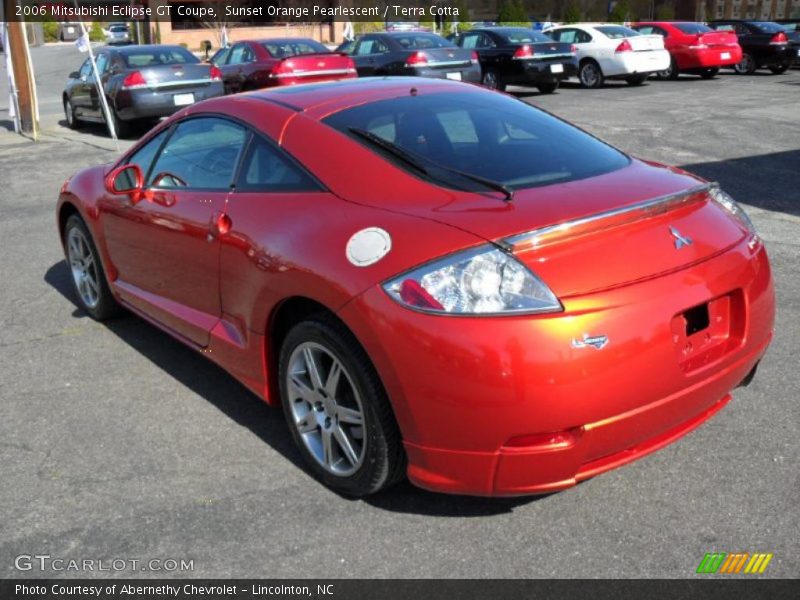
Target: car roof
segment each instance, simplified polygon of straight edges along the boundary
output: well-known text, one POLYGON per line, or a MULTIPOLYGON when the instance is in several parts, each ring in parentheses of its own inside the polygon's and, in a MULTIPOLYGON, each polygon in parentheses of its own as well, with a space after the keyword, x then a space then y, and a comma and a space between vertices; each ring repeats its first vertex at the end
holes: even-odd
POLYGON ((250 43, 254 44, 277 43, 286 43, 307 42, 320 43, 308 37, 287 37, 285 38, 271 38, 253 39, 239 40, 235 43, 250 43))
POLYGON ((135 53, 139 51, 151 49, 156 50, 176 50, 174 49, 187 50, 180 45, 153 44, 148 45, 115 46, 103 48, 116 51, 124 55, 135 53))
POLYGON ((246 93, 238 96, 259 99, 275 103, 299 112, 307 112, 314 108, 316 119, 355 106, 375 101, 417 94, 460 91, 466 93, 485 92, 480 87, 444 79, 433 79, 413 77, 364 77, 344 80, 274 88, 268 88, 246 93))

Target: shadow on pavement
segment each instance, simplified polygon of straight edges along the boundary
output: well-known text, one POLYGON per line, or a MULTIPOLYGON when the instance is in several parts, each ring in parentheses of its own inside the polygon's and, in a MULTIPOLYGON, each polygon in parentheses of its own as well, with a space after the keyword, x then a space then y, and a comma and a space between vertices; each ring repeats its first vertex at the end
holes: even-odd
MULTIPOLYGON (((131 314, 104 322, 105 327, 169 375, 210 403, 236 423, 247 428, 300 469, 304 469, 301 457, 293 442, 281 411, 272 409, 219 367, 149 323, 131 314)), ((479 498, 436 494, 419 489, 404 481, 384 492, 362 500, 370 505, 383 510, 403 513, 450 517, 483 516, 510 512, 514 507, 539 499, 545 496, 507 499, 479 498)), ((66 262, 60 261, 49 268, 44 277, 45 281, 76 307, 72 317, 87 318, 76 302, 66 262)), ((359 501, 342 495, 344 500, 359 501)))
POLYGON ((679 167, 712 181, 716 181, 739 202, 762 209, 800 216, 800 149, 739 158, 715 162, 686 164, 679 167))

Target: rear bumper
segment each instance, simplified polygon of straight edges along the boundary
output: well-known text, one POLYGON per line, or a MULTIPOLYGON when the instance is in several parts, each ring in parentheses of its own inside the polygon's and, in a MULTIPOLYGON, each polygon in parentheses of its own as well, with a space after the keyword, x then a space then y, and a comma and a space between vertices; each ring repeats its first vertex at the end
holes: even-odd
POLYGON ((707 420, 727 403, 731 392, 753 369, 771 341, 774 313, 774 294, 768 259, 762 246, 751 251, 744 242, 734 249, 686 270, 623 288, 564 300, 565 313, 537 317, 468 319, 427 316, 399 307, 379 289, 373 289, 351 302, 340 313, 370 354, 389 393, 403 436, 409 461, 408 476, 414 484, 434 491, 493 496, 545 493, 570 487, 580 481, 629 462, 665 446, 707 420), (685 342, 670 329, 675 317, 694 305, 734 293, 740 304, 723 349, 685 361, 685 342), (610 343, 601 350, 571 347, 570 341, 587 332, 607 335, 610 343), (563 432, 561 441, 512 447, 508 441, 521 436, 540 436, 563 432))
POLYGON ((176 104, 175 95, 192 94, 195 102, 223 95, 224 89, 221 81, 214 81, 205 85, 174 89, 166 88, 154 91, 146 89, 122 90, 117 93, 115 103, 117 113, 122 120, 132 120, 146 118, 153 118, 169 116, 186 106, 181 104, 176 104))
POLYGON ((630 75, 643 74, 647 74, 665 70, 669 67, 671 60, 670 53, 666 50, 650 50, 652 51, 632 52, 627 52, 621 53, 614 59, 609 61, 601 66, 606 77, 624 77, 630 75))
POLYGON ((742 59, 742 52, 741 47, 737 46, 732 47, 718 48, 711 48, 704 50, 699 50, 675 55, 679 68, 684 70, 724 67, 729 67, 739 63, 742 59))
POLYGON ((471 64, 468 66, 453 66, 452 68, 442 67, 419 67, 408 69, 408 75, 432 78, 444 79, 449 78, 460 78, 461 81, 472 83, 480 83, 481 79, 481 67, 477 64, 471 64))
POLYGON ((790 64, 797 59, 797 50, 793 49, 789 46, 773 46, 767 50, 753 56, 756 62, 759 67, 779 66, 787 64, 790 64))
POLYGON ((506 79, 505 83, 519 85, 534 85, 538 83, 548 83, 560 81, 566 78, 576 76, 578 71, 577 60, 566 60, 562 61, 554 60, 549 61, 543 60, 520 60, 516 66, 517 67, 506 79), (559 67, 563 70, 560 72, 553 72, 554 66, 557 71, 559 67))

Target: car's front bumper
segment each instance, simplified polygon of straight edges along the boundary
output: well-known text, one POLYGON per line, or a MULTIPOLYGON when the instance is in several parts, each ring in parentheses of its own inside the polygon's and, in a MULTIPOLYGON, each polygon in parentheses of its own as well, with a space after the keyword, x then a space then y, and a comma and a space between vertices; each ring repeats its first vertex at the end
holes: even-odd
POLYGON ((437 491, 481 495, 511 495, 544 493, 568 487, 581 480, 636 459, 676 439, 709 418, 729 400, 729 392, 745 379, 762 357, 771 339, 775 306, 770 267, 763 247, 751 250, 744 241, 736 248, 689 268, 651 280, 613 290, 564 299, 564 313, 526 317, 449 317, 425 315, 399 306, 377 287, 352 300, 340 313, 370 354, 391 398, 403 436, 409 461, 408 476, 414 484, 437 491), (698 304, 728 296, 735 298, 728 338, 714 351, 698 355, 688 370, 686 341, 674 332, 676 315, 698 304), (572 345, 585 334, 608 336, 608 344, 601 349, 572 345), (556 431, 561 440, 547 443, 546 435, 556 431), (525 437, 540 439, 526 447, 525 437))

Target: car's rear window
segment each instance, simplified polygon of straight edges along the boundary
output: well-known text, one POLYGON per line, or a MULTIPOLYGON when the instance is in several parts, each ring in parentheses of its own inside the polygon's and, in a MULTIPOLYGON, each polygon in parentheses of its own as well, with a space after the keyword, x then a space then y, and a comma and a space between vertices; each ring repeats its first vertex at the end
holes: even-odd
POLYGON ((544 34, 529 29, 520 28, 516 29, 505 29, 497 32, 510 43, 528 43, 547 42, 552 43, 553 40, 544 34))
POLYGON ((392 37, 403 49, 423 49, 432 48, 453 47, 453 43, 437 35, 427 34, 410 33, 402 35, 393 35, 392 37))
POLYGON ((627 27, 619 26, 598 26, 594 28, 610 39, 618 39, 640 35, 640 33, 627 27))
POLYGON ((180 47, 175 48, 164 48, 154 49, 138 48, 134 51, 124 53, 124 59, 128 67, 135 68, 174 64, 196 63, 200 62, 198 58, 188 51, 180 47))
POLYGON ((682 32, 688 34, 693 34, 704 33, 709 32, 714 30, 702 24, 698 23, 675 23, 674 26, 682 32))
POLYGON ((330 51, 324 45, 312 40, 293 41, 271 42, 265 42, 262 44, 273 57, 282 58, 306 54, 330 53, 330 51))
POLYGON ((416 173, 410 165, 377 148, 350 130, 355 128, 378 136, 426 162, 458 170, 468 174, 496 181, 515 189, 583 179, 617 170, 629 164, 627 156, 584 132, 528 104, 501 94, 485 93, 451 92, 402 97, 360 105, 328 116, 323 122, 358 141, 412 173, 416 173))
POLYGON ((779 33, 785 30, 784 26, 777 23, 771 22, 757 22, 752 25, 761 30, 761 31, 765 33, 779 33))
POLYGON ((112 32, 127 32, 128 30, 127 26, 112 26, 108 29, 112 32))

